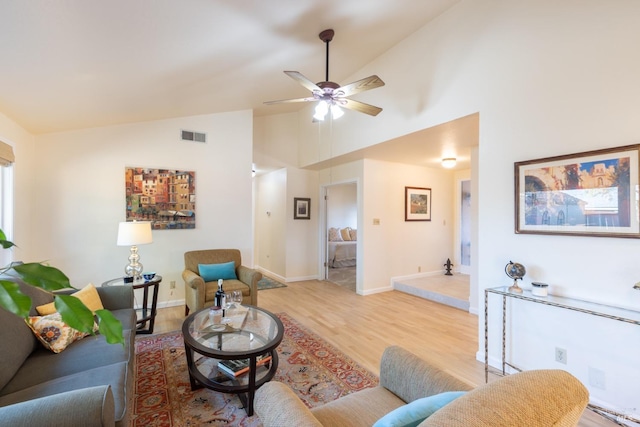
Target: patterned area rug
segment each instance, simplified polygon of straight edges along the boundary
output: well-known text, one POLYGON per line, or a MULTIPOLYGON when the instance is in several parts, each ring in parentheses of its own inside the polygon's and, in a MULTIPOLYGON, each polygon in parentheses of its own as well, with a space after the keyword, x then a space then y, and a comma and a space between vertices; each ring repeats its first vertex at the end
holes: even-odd
MULTIPOLYGON (((191 391, 182 336, 179 331, 160 335, 140 336, 136 338, 137 377, 131 426, 177 427, 202 425, 255 427, 262 426, 258 416, 248 417, 237 395, 220 393, 205 389, 191 391)), ((288 384, 308 407, 318 406, 350 393, 377 385, 378 379, 345 355, 284 313, 277 315, 282 320, 285 330, 284 338, 278 349, 279 365, 274 380, 288 384)))
POLYGON ((262 276, 264 277, 258 282, 258 290, 272 289, 275 288, 287 287, 287 285, 275 280, 270 278, 266 276, 262 276))

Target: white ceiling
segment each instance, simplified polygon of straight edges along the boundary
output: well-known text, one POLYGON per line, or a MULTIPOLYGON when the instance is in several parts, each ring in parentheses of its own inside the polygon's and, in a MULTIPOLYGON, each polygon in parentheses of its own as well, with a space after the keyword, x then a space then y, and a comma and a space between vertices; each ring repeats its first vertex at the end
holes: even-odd
POLYGON ((330 79, 341 84, 343 78, 352 74, 460 0, 146 0, 2 0, 0 7, 0 111, 33 134, 184 116, 250 109, 257 115, 281 113, 301 106, 263 106, 264 101, 305 96, 307 91, 284 74, 282 70, 296 70, 315 81, 323 81, 325 72, 325 45, 317 36, 323 29, 334 28, 336 35, 330 46, 330 79))

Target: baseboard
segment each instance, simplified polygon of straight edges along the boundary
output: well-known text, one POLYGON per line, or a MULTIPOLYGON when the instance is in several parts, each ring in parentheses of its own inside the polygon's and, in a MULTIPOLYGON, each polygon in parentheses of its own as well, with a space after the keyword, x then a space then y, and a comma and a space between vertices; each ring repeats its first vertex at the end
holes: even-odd
POLYGON ((254 266, 254 269, 271 278, 275 280, 279 281, 283 283, 288 283, 301 281, 314 280, 318 279, 317 275, 306 276, 294 277, 288 277, 286 278, 282 276, 259 266, 254 266))
POLYGON ((177 306, 184 306, 185 304, 185 300, 183 299, 179 299, 181 300, 172 300, 168 301, 160 302, 157 304, 157 308, 165 308, 177 306))
POLYGON ((408 280, 427 277, 431 277, 444 274, 444 270, 440 271, 424 272, 408 275, 407 275, 391 277, 390 282, 391 280, 392 286, 397 282, 404 280, 408 280))
POLYGON ((280 275, 270 271, 266 269, 256 265, 255 267, 254 265, 254 269, 267 276, 273 279, 281 282, 284 283, 286 282, 286 278, 280 275))
POLYGON ((363 292, 362 295, 370 295, 385 292, 392 291, 394 290, 393 286, 387 286, 385 287, 381 287, 373 289, 368 289, 363 292))

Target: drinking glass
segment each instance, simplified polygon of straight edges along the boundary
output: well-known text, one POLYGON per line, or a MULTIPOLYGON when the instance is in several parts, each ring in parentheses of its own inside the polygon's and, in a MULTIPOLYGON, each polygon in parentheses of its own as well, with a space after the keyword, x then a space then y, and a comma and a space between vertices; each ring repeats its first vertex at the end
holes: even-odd
POLYGON ((236 290, 232 292, 232 301, 235 303, 236 307, 241 305, 243 297, 242 296, 242 291, 238 290, 236 290))

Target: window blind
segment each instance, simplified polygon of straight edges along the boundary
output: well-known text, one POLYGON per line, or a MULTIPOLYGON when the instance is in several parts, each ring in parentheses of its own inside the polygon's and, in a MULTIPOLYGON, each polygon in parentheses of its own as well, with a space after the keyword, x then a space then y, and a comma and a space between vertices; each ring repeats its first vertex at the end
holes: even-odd
POLYGON ((11 164, 15 161, 15 157, 13 152, 13 148, 9 145, 1 141, 0 142, 0 166, 7 166, 11 164))

